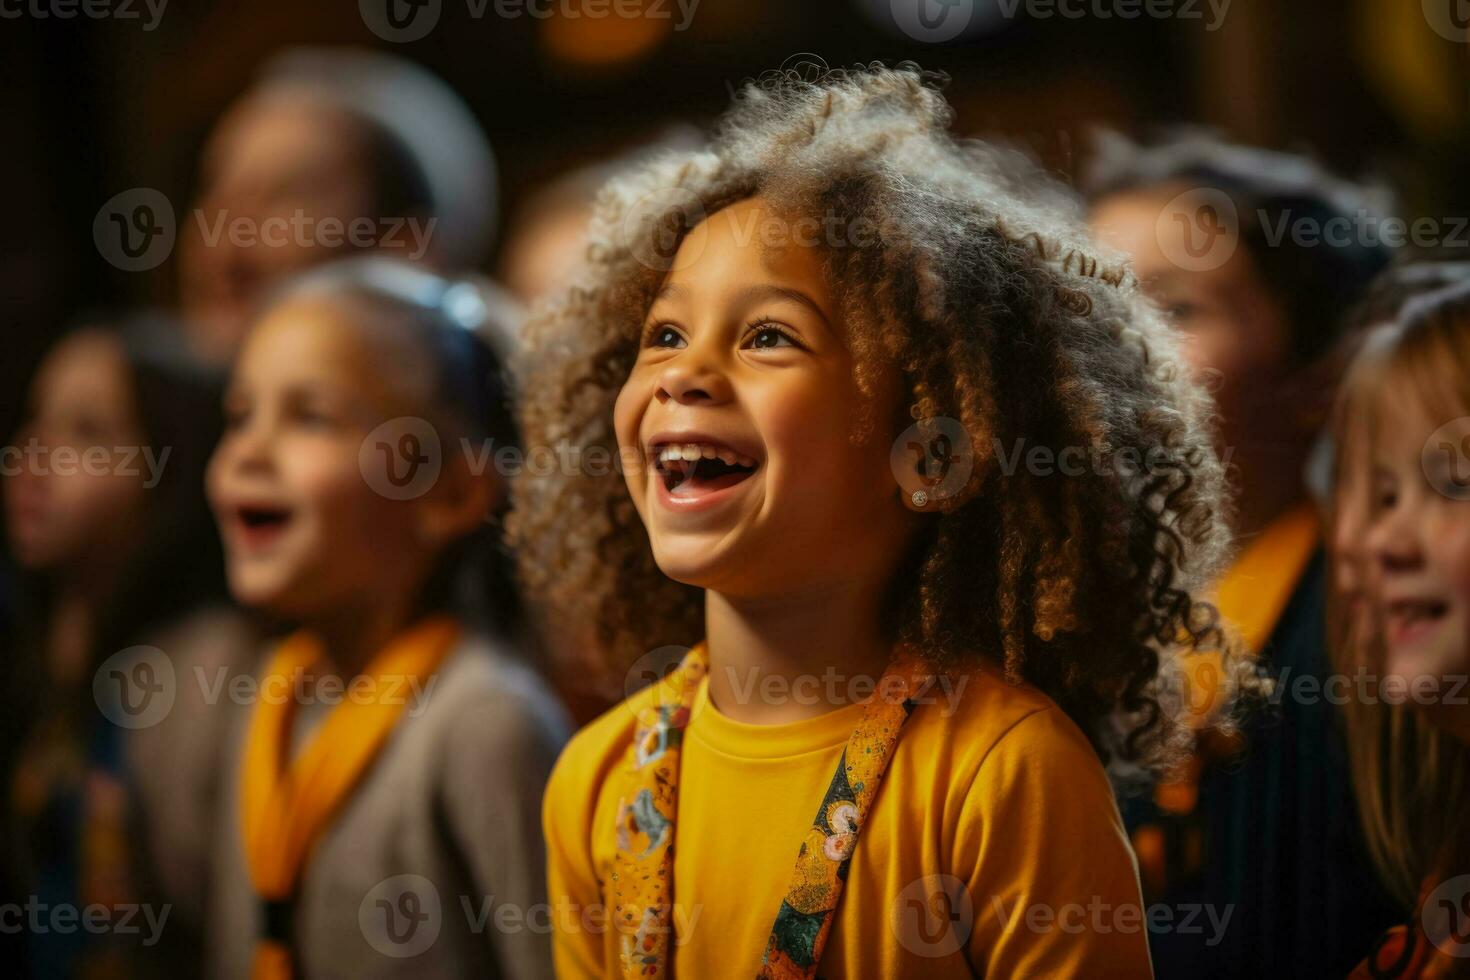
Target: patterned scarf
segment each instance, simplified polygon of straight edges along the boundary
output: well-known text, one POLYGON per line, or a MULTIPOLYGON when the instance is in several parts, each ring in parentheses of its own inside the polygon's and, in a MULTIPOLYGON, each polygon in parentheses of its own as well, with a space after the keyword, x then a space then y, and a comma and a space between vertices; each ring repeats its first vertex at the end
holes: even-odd
MULTIPOLYGON (((615 926, 619 933, 620 977, 665 980, 671 975, 669 954, 673 901, 673 849, 682 741, 699 687, 709 670, 707 649, 702 643, 691 650, 675 671, 660 683, 658 700, 641 710, 622 773, 625 784, 617 810, 617 843, 611 878, 615 926)), ((791 881, 775 917, 758 976, 761 980, 813 979, 831 929, 856 842, 917 694, 934 679, 918 658, 899 657, 889 666, 847 743, 806 838, 800 844, 791 881)))

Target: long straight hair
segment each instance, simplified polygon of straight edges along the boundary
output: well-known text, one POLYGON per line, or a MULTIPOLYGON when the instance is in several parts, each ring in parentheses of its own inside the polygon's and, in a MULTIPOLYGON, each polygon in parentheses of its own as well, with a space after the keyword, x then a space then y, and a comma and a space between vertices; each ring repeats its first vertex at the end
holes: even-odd
MULTIPOLYGON (((1370 853, 1385 884, 1408 907, 1412 907, 1426 877, 1470 871, 1470 746, 1404 705, 1353 696, 1345 706, 1352 780, 1370 853)), ((1335 526, 1353 505, 1363 506, 1366 489, 1366 458, 1378 438, 1388 436, 1386 414, 1404 406, 1431 410, 1447 418, 1470 414, 1470 284, 1459 284, 1408 301, 1396 323, 1379 328, 1370 338, 1346 374, 1334 413, 1334 443, 1338 448, 1332 520, 1335 526)), ((1329 638, 1338 669, 1347 674, 1380 675, 1385 661, 1380 632, 1347 613, 1335 582, 1329 601, 1329 638)))

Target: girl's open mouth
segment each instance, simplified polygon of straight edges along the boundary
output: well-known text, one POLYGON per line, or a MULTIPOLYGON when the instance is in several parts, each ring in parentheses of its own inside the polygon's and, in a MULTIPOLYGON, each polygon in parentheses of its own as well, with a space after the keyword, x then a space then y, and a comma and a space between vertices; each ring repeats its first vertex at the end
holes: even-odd
POLYGON ((1445 601, 1430 599, 1399 599, 1390 602, 1387 607, 1387 631, 1391 643, 1397 645, 1411 643, 1432 633, 1448 613, 1448 605, 1445 601))
POLYGON ((759 465, 758 461, 719 444, 698 442, 694 443, 667 443, 653 446, 653 451, 656 470, 668 495, 676 499, 693 499, 737 485, 753 474, 759 465))
POLYGON ((288 508, 259 505, 249 505, 238 508, 237 519, 240 536, 246 545, 252 548, 268 545, 280 537, 290 523, 291 512, 288 508))

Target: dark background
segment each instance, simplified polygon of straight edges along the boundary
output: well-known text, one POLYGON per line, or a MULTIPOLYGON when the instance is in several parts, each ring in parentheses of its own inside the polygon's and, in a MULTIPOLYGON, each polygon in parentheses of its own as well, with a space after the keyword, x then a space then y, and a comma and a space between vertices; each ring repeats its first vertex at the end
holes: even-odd
POLYGON ((0 327, 6 342, 0 365, 0 430, 11 432, 28 377, 43 348, 70 320, 90 309, 171 303, 175 261, 147 273, 125 273, 106 263, 92 243, 92 219, 108 197, 134 186, 155 187, 181 208, 192 196, 195 160, 212 123, 269 54, 292 43, 359 44, 386 48, 429 66, 463 94, 483 122, 500 157, 502 224, 531 189, 573 166, 604 159, 679 120, 707 123, 726 104, 732 86, 803 51, 835 64, 909 59, 947 74, 962 133, 1002 134, 1029 147, 1060 173, 1069 173, 1086 146, 1087 126, 1099 122, 1139 134, 1169 123, 1204 122, 1242 140, 1287 148, 1310 148, 1341 170, 1390 177, 1404 194, 1403 216, 1464 214, 1469 50, 1431 31, 1419 0, 1233 0, 1219 30, 1208 31, 1209 7, 1199 0, 1200 19, 1014 17, 987 33, 940 46, 914 42, 895 28, 885 0, 701 0, 686 31, 673 31, 678 8, 669 20, 504 19, 491 6, 476 20, 464 0, 445 0, 438 26, 420 41, 392 45, 370 32, 354 0, 172 0, 151 32, 140 0, 131 0, 137 20, 37 17, 30 0, 0 0, 0 117, 5 135, 0 168, 7 209, 0 237, 0 327))

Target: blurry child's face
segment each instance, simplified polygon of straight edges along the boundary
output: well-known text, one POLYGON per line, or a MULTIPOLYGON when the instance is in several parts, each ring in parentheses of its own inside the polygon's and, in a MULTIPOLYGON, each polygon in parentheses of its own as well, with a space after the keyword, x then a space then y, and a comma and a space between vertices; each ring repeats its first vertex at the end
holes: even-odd
POLYGON ((874 402, 866 405, 853 376, 854 366, 816 246, 763 247, 762 227, 778 218, 757 197, 718 211, 690 232, 647 316, 637 361, 615 404, 616 433, 625 457, 636 454, 644 465, 627 467, 626 479, 661 570, 678 581, 738 596, 786 595, 845 582, 870 585, 886 577, 912 527, 889 466, 890 425, 898 404, 896 371, 882 382, 874 402), (877 423, 859 440, 858 419, 866 406, 877 423))
POLYGON ((144 439, 125 353, 118 339, 99 332, 84 332, 66 339, 45 359, 32 385, 29 418, 12 447, 23 454, 8 461, 4 498, 7 530, 16 559, 23 568, 38 571, 114 569, 138 532, 146 507, 146 472, 137 453, 144 439))
POLYGON ((1444 679, 1470 671, 1470 501, 1464 501, 1465 461, 1459 447, 1424 452, 1426 439, 1445 419, 1433 420, 1427 411, 1404 411, 1401 418, 1389 419, 1373 458, 1370 523, 1367 537, 1374 605, 1383 629, 1386 674, 1403 676, 1412 682, 1421 677, 1444 679))
POLYGON ((1352 635, 1361 635, 1359 631, 1368 625, 1363 618, 1367 611, 1369 559, 1364 548, 1369 524, 1370 480, 1367 466, 1343 466, 1341 480, 1333 491, 1332 538, 1332 585, 1342 603, 1342 614, 1351 618, 1352 635))
POLYGON ((1362 427, 1350 427, 1335 451, 1341 456, 1336 464, 1337 482, 1332 494, 1331 544, 1333 588, 1341 604, 1340 613, 1350 618, 1348 636, 1365 637, 1371 625, 1368 606, 1371 559, 1366 547, 1373 495, 1372 467, 1363 457, 1370 455, 1369 437, 1362 427))
POLYGON ((393 501, 375 491, 365 479, 358 458, 365 439, 380 423, 402 416, 422 415, 432 389, 425 355, 353 321, 351 308, 318 300, 296 300, 274 308, 254 329, 242 350, 226 396, 226 432, 209 465, 206 488, 225 543, 230 587, 238 600, 282 617, 307 619, 408 597, 427 575, 435 553, 446 542, 425 522, 431 496, 393 501))
POLYGON ((335 257, 339 251, 305 233, 278 234, 277 228, 316 228, 322 221, 373 217, 373 187, 358 132, 342 113, 305 102, 272 99, 248 101, 231 110, 214 134, 204 156, 204 182, 197 202, 181 229, 181 298, 193 339, 203 355, 227 361, 242 341, 264 290, 288 275, 335 257))
POLYGON ((1249 426, 1279 411, 1277 384, 1287 373, 1290 337, 1283 313, 1261 282, 1246 251, 1238 246, 1219 267, 1197 271, 1182 267, 1169 256, 1180 256, 1202 244, 1201 232, 1161 219, 1171 201, 1189 188, 1183 184, 1115 194, 1099 201, 1092 209, 1090 223, 1098 239, 1128 255, 1142 288, 1161 306, 1184 337, 1182 353, 1194 371, 1213 390, 1226 425, 1249 426))

